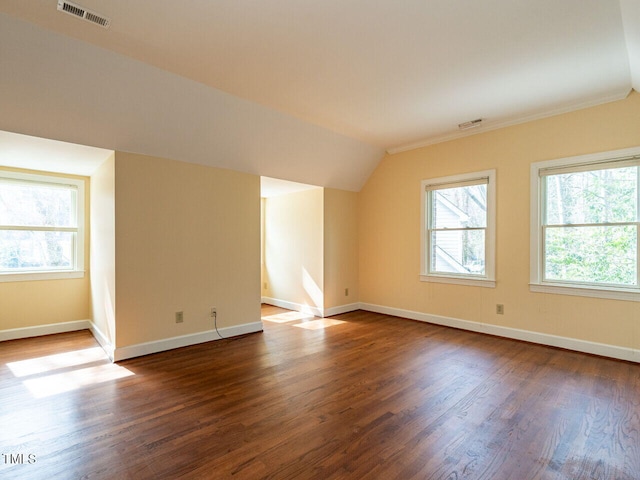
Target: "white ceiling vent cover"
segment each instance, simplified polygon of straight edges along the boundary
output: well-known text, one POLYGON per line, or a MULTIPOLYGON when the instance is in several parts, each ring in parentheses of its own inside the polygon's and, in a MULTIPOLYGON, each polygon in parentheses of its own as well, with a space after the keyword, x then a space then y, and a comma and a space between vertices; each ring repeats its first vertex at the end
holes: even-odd
POLYGON ((461 130, 465 130, 477 127, 481 125, 483 121, 484 120, 481 118, 469 121, 458 124, 458 128, 461 130))
POLYGON ((58 0, 57 5, 57 10, 77 17, 106 28, 110 27, 110 19, 94 12, 88 10, 81 6, 65 0, 58 0))

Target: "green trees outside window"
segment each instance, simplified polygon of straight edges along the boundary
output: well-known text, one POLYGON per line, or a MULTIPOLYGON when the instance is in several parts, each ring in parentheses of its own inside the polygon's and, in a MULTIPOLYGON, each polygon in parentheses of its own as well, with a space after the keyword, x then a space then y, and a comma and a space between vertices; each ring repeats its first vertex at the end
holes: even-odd
POLYGON ((576 171, 549 172, 542 177, 543 198, 542 231, 544 254, 544 280, 619 286, 638 286, 638 222, 639 218, 638 203, 640 167, 613 163, 592 166, 592 170, 585 170, 584 166, 576 167, 576 171))

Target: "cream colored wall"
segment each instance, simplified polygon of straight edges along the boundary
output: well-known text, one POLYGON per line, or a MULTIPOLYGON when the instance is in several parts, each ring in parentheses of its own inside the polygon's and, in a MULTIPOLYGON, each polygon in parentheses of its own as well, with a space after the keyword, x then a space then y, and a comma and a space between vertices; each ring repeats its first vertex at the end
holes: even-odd
MULTIPOLYGON (((5 330, 29 327, 80 320, 86 320, 90 318, 89 292, 90 284, 88 271, 83 278, 77 279, 45 280, 36 281, 4 282, 0 283, 0 330, 5 330)), ((89 178, 70 175, 60 175, 47 172, 25 170, 2 167, 6 171, 17 171, 80 179, 85 180, 85 245, 88 245, 90 236, 89 217, 90 191, 89 178)), ((89 248, 85 248, 85 270, 89 265, 89 248)))
POLYGON ((267 297, 309 307, 324 308, 323 221, 323 189, 320 188, 267 198, 265 204, 265 271, 264 280, 268 285, 266 292, 267 297))
POLYGON ((491 324, 631 348, 640 348, 640 303, 529 292, 529 198, 530 166, 532 162, 624 148, 640 145, 640 94, 634 92, 624 100, 528 123, 488 132, 385 157, 360 193, 359 237, 360 241, 360 298, 361 302, 491 324), (497 168, 497 285, 496 289, 420 282, 420 181, 425 179, 483 170, 497 168), (495 303, 505 304, 505 315, 495 315, 495 303))
POLYGON ((261 198, 260 203, 261 210, 260 221, 260 225, 261 233, 260 237, 261 247, 261 297, 266 297, 268 292, 268 288, 266 271, 265 260, 265 218, 266 198, 261 198))
POLYGON ((115 278, 115 154, 112 154, 94 173, 91 177, 91 208, 90 212, 91 232, 90 254, 91 286, 91 299, 92 319, 95 325, 106 338, 111 345, 115 345, 115 307, 116 303, 115 278))
POLYGON ((358 263, 358 193, 333 189, 324 189, 324 305, 326 309, 358 302, 358 263), (345 295, 346 288, 349 294, 345 295))
POLYGON ((211 306, 218 309, 218 328, 260 322, 260 184, 257 176, 159 158, 115 152, 115 242, 116 260, 115 281, 117 292, 116 315, 117 320, 116 343, 118 348, 156 340, 211 330, 213 325, 209 312, 211 306), (184 311, 184 323, 175 324, 176 311, 184 311))

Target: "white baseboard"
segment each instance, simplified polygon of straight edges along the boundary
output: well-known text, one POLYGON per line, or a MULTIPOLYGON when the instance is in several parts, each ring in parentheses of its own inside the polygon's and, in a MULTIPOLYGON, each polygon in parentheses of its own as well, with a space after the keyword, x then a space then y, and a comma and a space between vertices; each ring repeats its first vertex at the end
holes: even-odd
POLYGON ((360 303, 353 303, 351 304, 343 305, 324 309, 324 317, 328 317, 354 311, 361 309, 360 303))
POLYGON ((359 303, 355 303, 333 307, 327 308, 319 308, 287 301, 268 297, 262 297, 262 303, 271 305, 299 312, 324 318, 357 310, 361 308, 359 303))
POLYGON ((225 338, 233 337, 249 333, 253 333, 262 331, 263 327, 261 322, 256 322, 241 325, 219 328, 220 335, 214 330, 210 330, 197 333, 133 345, 118 348, 117 346, 113 353, 113 361, 119 361, 140 356, 151 354, 183 347, 225 338))
POLYGON ((445 326, 519 340, 581 352, 640 363, 640 350, 565 337, 518 329, 441 316, 365 303, 360 303, 360 309, 365 310, 445 326))
POLYGON ((113 344, 109 341, 108 337, 103 333, 92 320, 90 323, 90 330, 93 336, 103 349, 112 362, 114 361, 114 348, 113 344))
POLYGON ((0 330, 0 341, 19 339, 46 335, 76 331, 81 330, 90 329, 91 320, 78 320, 67 322, 43 325, 12 329, 0 330))
MULTIPOLYGON (((261 302, 318 316, 331 316, 360 309, 429 323, 535 343, 550 346, 640 363, 640 350, 530 331, 482 323, 442 316, 366 303, 356 303, 327 309, 323 312, 316 308, 264 297, 261 302)), ((90 320, 75 321, 14 329, 0 330, 0 341, 11 340, 60 333, 89 329, 112 361, 116 361, 220 339, 220 336, 230 337, 263 331, 261 321, 235 326, 220 328, 220 335, 214 330, 118 348, 114 348, 102 331, 90 320)))
POLYGON ((323 317, 323 309, 319 308, 287 301, 268 297, 262 297, 262 303, 263 303, 294 311, 298 311, 302 313, 316 316, 323 317))
POLYGON ((262 322, 257 322, 234 326, 219 328, 220 336, 215 330, 139 344, 120 348, 115 348, 104 333, 90 320, 80 320, 75 321, 5 330, 0 330, 0 341, 19 339, 82 330, 89 330, 111 360, 116 361, 201 343, 251 333, 263 331, 262 322))

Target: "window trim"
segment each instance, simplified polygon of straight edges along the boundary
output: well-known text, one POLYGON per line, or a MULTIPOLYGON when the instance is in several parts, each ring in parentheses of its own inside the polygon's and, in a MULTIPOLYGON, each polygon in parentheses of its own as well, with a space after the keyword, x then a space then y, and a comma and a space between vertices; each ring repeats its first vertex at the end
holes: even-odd
MULTIPOLYGON (((588 171, 597 169, 597 165, 617 162, 630 164, 630 157, 640 156, 640 147, 631 148, 563 158, 532 163, 530 170, 530 275, 529 288, 531 292, 569 295, 631 301, 640 301, 640 284, 636 287, 614 286, 594 284, 544 280, 544 248, 542 219, 544 206, 543 202, 542 185, 543 172, 553 170, 561 174, 563 169, 567 171, 588 171)), ((640 273, 640 244, 637 257, 639 275, 640 273)), ((640 217, 640 201, 638 207, 640 217)))
POLYGON ((495 272, 496 218, 496 169, 487 170, 424 180, 421 183, 421 220, 420 273, 419 277, 420 281, 492 288, 496 287, 495 272), (429 272, 430 250, 430 240, 427 234, 429 222, 427 203, 427 195, 429 190, 437 190, 433 187, 456 186, 463 186, 482 179, 487 179, 487 221, 485 243, 485 276, 473 275, 433 273, 429 272))
POLYGON ((73 186, 77 189, 76 200, 77 230, 76 228, 75 255, 73 268, 62 270, 50 270, 15 272, 0 272, 0 283, 5 282, 11 282, 81 278, 85 276, 85 214, 85 180, 81 179, 59 176, 0 170, 0 177, 14 180, 44 184, 52 184, 73 186))

